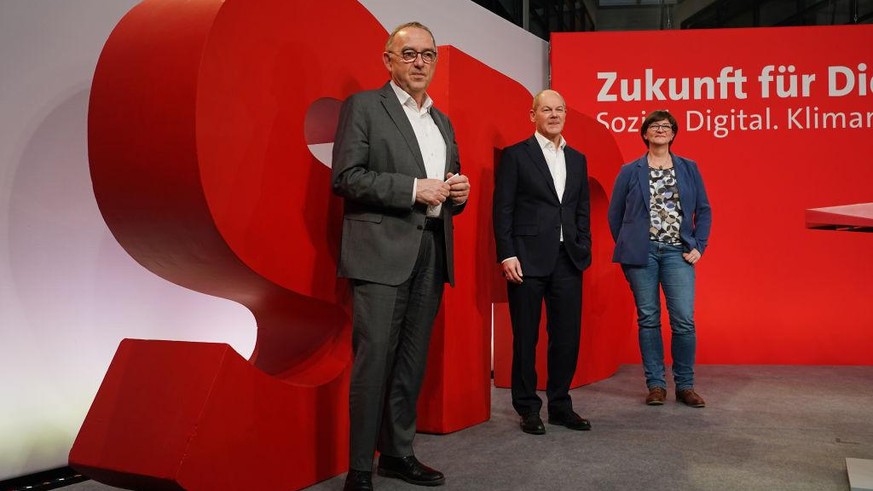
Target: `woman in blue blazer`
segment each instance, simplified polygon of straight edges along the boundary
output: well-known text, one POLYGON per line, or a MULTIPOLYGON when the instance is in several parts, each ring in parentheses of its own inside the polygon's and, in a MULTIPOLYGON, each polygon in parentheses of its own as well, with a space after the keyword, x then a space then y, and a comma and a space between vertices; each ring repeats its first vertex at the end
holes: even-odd
POLYGON ((699 170, 695 162, 675 155, 669 151, 678 130, 676 119, 666 111, 656 111, 647 116, 641 128, 641 136, 649 151, 644 156, 623 166, 616 180, 608 212, 608 219, 615 246, 613 261, 620 263, 633 293, 637 310, 640 347, 648 392, 646 403, 650 405, 662 405, 666 398, 666 385, 661 327, 660 288, 664 290, 671 329, 672 370, 677 400, 693 407, 705 407, 704 399, 694 390, 694 367, 696 344, 694 315, 695 267, 706 248, 711 228, 711 209, 699 170))

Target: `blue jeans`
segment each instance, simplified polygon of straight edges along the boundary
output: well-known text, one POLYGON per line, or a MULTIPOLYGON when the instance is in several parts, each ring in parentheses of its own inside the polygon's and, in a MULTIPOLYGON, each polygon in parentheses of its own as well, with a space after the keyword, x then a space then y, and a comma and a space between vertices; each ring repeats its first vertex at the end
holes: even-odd
POLYGON ((663 346, 661 331, 661 304, 659 287, 663 289, 670 321, 671 333, 671 352, 673 360, 672 370, 676 390, 693 388, 696 341, 694 318, 695 271, 693 266, 683 259, 683 247, 651 241, 647 266, 622 266, 634 296, 638 317, 639 341, 647 387, 651 389, 657 387, 666 388, 663 346))

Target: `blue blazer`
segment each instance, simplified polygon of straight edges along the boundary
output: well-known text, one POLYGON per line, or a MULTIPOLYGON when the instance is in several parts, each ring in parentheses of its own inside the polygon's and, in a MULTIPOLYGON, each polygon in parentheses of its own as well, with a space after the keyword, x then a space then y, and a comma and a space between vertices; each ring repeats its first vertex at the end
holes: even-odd
MULTIPOLYGON (((637 160, 624 165, 621 169, 615 183, 608 211, 608 221, 615 244, 613 261, 626 265, 647 265, 649 247, 650 207, 651 195, 649 187, 649 171, 646 154, 637 160)), ((678 184, 682 220, 680 228, 680 236, 685 252, 696 248, 702 255, 706 247, 712 223, 711 208, 697 164, 692 161, 670 153, 675 170, 678 184)))

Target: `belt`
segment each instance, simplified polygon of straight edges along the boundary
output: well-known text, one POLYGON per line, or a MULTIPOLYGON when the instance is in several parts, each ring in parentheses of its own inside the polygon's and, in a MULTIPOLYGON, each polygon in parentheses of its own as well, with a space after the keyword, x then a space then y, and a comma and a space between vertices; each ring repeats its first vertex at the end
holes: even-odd
POLYGON ((424 230, 428 231, 435 232, 439 231, 440 232, 444 230, 443 224, 443 220, 439 218, 426 218, 424 226, 424 230))

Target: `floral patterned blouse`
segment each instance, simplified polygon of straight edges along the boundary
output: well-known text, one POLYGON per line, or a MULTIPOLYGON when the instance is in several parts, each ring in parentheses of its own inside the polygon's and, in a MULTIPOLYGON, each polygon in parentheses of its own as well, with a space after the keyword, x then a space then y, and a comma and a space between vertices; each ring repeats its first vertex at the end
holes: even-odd
POLYGON ((675 168, 664 169, 649 168, 649 185, 651 197, 650 208, 650 227, 649 232, 650 240, 677 245, 681 244, 680 236, 681 212, 678 183, 676 177, 675 168))

